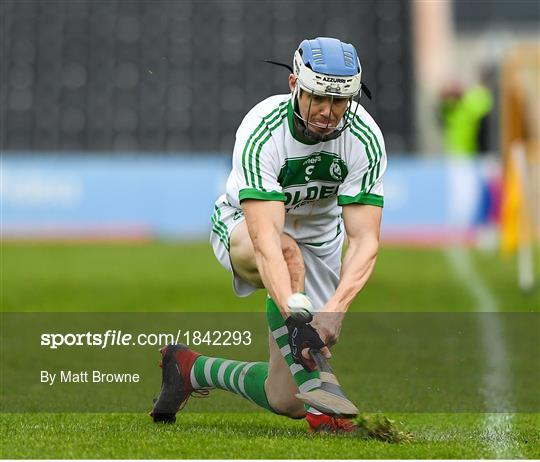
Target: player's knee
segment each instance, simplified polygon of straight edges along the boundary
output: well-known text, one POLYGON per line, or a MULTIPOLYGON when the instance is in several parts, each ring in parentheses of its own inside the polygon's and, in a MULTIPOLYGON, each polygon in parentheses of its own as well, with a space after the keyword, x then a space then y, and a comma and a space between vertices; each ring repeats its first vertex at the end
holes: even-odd
POLYGON ((277 403, 272 406, 274 410, 277 414, 285 416, 294 419, 300 419, 306 417, 306 411, 304 405, 300 401, 295 399, 294 401, 285 402, 277 403))
POLYGON ((243 245, 235 244, 233 245, 231 242, 230 253, 231 261, 236 265, 241 267, 247 271, 256 270, 256 265, 253 250, 250 243, 244 243, 243 245))
MULTIPOLYGON (((273 382, 275 386, 272 386, 270 382, 267 381, 265 388, 268 401, 273 410, 278 414, 281 415, 296 419, 303 418, 306 414, 303 402, 298 399, 295 395, 298 391, 297 386, 291 381, 292 377, 289 375, 286 380, 280 382, 280 386, 276 388, 277 382, 273 382), (291 382, 290 385, 286 382, 291 382)), ((289 373, 288 369, 286 372, 289 373)))
POLYGON ((234 271, 240 278, 256 287, 264 287, 258 270, 256 264, 252 260, 246 259, 237 258, 233 258, 231 253, 231 263, 234 271))
POLYGON ((235 272, 243 279, 255 285, 261 285, 259 272, 257 268, 253 246, 248 234, 246 226, 243 224, 239 224, 231 234, 229 255, 231 259, 231 263, 235 272))
POLYGON ((293 409, 290 409, 288 414, 286 415, 289 417, 295 419, 300 419, 305 418, 307 413, 305 408, 303 404, 299 406, 298 406, 293 409))

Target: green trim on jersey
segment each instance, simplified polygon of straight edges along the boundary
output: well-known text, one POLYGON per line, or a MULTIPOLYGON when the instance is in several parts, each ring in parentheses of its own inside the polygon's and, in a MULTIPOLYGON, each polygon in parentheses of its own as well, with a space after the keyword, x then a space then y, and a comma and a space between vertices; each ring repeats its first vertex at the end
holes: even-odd
POLYGON ((261 191, 257 189, 251 188, 246 188, 239 191, 239 201, 247 199, 251 199, 271 201, 280 201, 285 202, 285 196, 283 193, 276 191, 261 191))
POLYGON ((356 136, 363 144, 367 155, 369 164, 368 171, 363 175, 361 185, 361 190, 369 193, 380 176, 380 163, 382 156, 382 151, 377 137, 369 126, 364 123, 361 118, 357 115, 353 118, 353 116, 349 111, 346 114, 347 119, 350 123, 349 128, 352 134, 356 136))
POLYGON ((312 145, 319 144, 319 142, 310 140, 305 137, 301 134, 297 133, 294 124, 294 113, 292 103, 292 99, 288 101, 287 110, 287 116, 289 129, 292 136, 295 140, 300 142, 300 143, 308 145, 312 145))
POLYGON ((228 229, 226 225, 221 219, 221 211, 219 207, 215 206, 214 212, 211 217, 212 225, 212 231, 216 233, 223 244, 228 251, 230 247, 228 229))
POLYGON ((353 204, 358 204, 371 205, 381 207, 383 207, 384 203, 384 197, 379 195, 364 192, 360 192, 357 196, 350 196, 338 195, 338 205, 341 206, 353 204))
POLYGON ((242 158, 242 164, 246 185, 264 191, 265 190, 262 184, 262 177, 260 171, 260 153, 264 145, 270 138, 272 132, 281 125, 287 114, 287 101, 281 103, 267 115, 262 117, 261 121, 254 131, 250 135, 244 147, 242 158))
POLYGON ((313 181, 320 181, 334 183, 342 183, 348 174, 348 169, 345 163, 339 155, 325 151, 318 151, 302 157, 286 159, 285 163, 281 168, 278 177, 278 181, 283 188, 294 186, 304 186, 313 181))

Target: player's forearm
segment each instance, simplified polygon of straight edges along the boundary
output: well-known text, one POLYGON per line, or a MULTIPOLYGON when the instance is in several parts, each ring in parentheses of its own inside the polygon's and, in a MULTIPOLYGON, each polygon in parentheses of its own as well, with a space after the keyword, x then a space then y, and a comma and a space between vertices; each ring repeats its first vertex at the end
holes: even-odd
POLYGON ((265 287, 285 317, 288 297, 292 294, 291 282, 288 267, 283 255, 281 242, 285 217, 285 210, 283 202, 271 201, 246 200, 242 204, 249 234, 253 245, 258 272, 265 287))
POLYGON ((280 236, 275 233, 268 233, 256 237, 253 242, 257 266, 263 283, 272 298, 276 303, 284 316, 288 315, 286 311, 288 297, 292 294, 291 282, 288 268, 282 253, 280 236))
POLYGON ((367 237, 350 241, 343 261, 340 282, 335 293, 331 298, 326 305, 325 310, 335 312, 346 312, 353 300, 366 284, 374 269, 378 251, 378 239, 374 237, 367 237))

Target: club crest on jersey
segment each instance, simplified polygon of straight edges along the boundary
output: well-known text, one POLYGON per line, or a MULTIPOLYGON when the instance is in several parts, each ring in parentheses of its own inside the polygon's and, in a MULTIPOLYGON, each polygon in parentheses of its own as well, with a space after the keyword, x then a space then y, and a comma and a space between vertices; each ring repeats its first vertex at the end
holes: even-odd
POLYGON ((330 166, 329 171, 331 177, 337 181, 342 181, 342 173, 341 168, 339 164, 335 159, 330 166))

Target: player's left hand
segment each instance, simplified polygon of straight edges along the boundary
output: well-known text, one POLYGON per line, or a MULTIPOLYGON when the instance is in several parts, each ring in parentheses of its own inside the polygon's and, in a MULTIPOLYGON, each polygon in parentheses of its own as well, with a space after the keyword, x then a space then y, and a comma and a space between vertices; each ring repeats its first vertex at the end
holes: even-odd
POLYGON ((344 317, 344 313, 322 311, 314 315, 311 325, 315 328, 323 342, 329 347, 335 345, 339 339, 343 317, 344 317))

